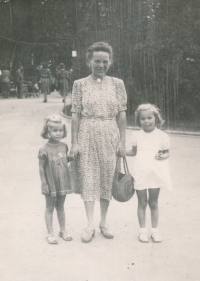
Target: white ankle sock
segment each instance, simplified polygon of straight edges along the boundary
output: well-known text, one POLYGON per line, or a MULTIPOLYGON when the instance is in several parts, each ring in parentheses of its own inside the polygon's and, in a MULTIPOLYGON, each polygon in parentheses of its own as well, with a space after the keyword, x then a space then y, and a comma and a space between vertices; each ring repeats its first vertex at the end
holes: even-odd
POLYGON ((147 233, 147 229, 145 228, 139 228, 139 233, 147 233))
POLYGON ((151 228, 151 233, 153 234, 158 232, 158 228, 151 228))

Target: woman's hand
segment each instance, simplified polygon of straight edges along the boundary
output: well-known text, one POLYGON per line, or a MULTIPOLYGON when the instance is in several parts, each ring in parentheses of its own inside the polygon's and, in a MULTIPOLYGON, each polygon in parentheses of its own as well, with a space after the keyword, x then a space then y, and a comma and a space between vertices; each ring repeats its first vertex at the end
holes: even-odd
POLYGON ((69 157, 74 159, 74 157, 75 157, 79 154, 80 150, 80 148, 78 144, 79 143, 74 143, 76 144, 72 144, 71 151, 70 149, 69 157))
POLYGON ((124 157, 126 155, 126 151, 125 142, 121 142, 121 140, 118 144, 117 149, 118 154, 120 157, 124 157))

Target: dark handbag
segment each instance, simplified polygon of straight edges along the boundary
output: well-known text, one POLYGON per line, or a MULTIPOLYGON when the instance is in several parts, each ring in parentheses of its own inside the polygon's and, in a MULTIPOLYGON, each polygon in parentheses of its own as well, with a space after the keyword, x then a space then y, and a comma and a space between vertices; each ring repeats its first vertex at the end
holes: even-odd
POLYGON ((129 172, 127 163, 125 155, 123 158, 123 162, 124 170, 125 174, 119 172, 116 164, 116 169, 113 183, 112 190, 112 195, 116 201, 117 200, 119 202, 126 202, 132 198, 134 194, 135 190, 134 187, 133 178, 129 172))

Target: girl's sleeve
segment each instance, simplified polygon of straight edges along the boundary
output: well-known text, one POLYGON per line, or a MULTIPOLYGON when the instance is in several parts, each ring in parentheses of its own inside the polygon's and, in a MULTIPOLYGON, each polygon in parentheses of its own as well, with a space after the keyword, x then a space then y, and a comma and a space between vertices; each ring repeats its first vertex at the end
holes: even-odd
POLYGON ((78 81, 74 81, 72 92, 72 107, 71 112, 74 113, 80 113, 81 111, 82 96, 81 95, 81 86, 79 82, 78 81))
POLYGON ((137 146, 137 132, 133 132, 131 138, 131 142, 132 146, 137 146))
POLYGON ((170 146, 169 136, 165 133, 163 133, 162 141, 161 145, 161 149, 164 150, 168 150, 170 146))
POLYGON ((117 92, 118 104, 118 112, 125 111, 127 108, 127 96, 125 87, 123 81, 120 79, 118 79, 116 87, 117 92))
POLYGON ((45 148, 40 148, 38 155, 38 159, 42 160, 46 160, 47 156, 47 154, 46 150, 43 149, 45 148))

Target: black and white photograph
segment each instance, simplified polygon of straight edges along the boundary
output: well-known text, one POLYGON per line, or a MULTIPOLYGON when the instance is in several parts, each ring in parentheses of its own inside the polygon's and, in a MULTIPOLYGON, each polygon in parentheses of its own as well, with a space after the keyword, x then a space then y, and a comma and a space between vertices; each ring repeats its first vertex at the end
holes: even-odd
POLYGON ((200 238, 200 40, 200 0, 0 0, 0 184, 0 280, 5 281, 200 281, 200 238))

